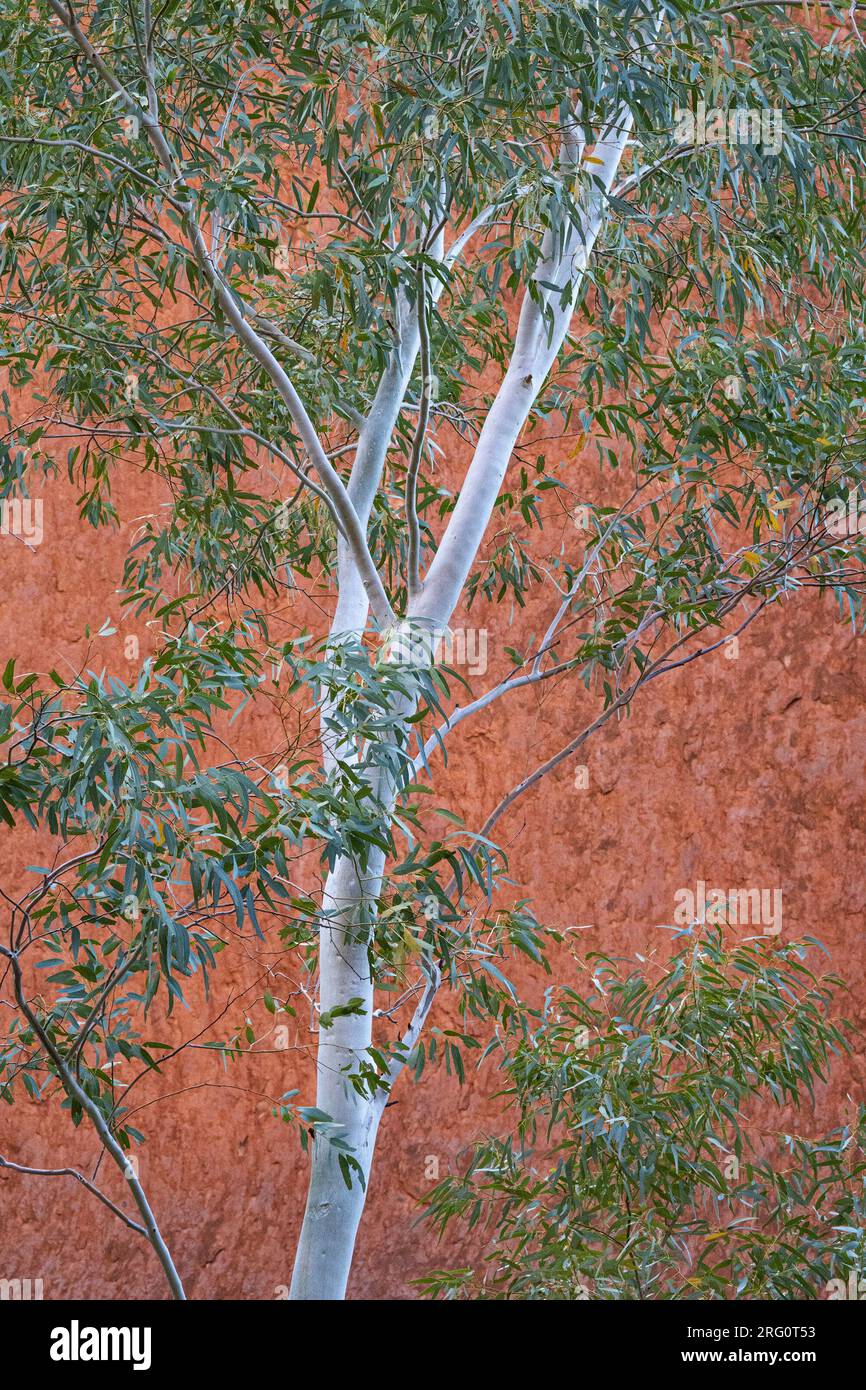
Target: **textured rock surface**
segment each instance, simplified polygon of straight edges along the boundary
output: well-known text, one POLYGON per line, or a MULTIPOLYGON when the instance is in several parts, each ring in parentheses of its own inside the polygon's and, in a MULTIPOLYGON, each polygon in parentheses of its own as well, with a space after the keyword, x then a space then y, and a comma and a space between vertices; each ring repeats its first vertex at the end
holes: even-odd
MULTIPOLYGON (((864 971, 866 684, 862 649, 830 602, 808 597, 781 607, 748 629, 736 661, 719 652, 657 682, 639 696, 627 721, 606 727, 583 751, 590 787, 576 789, 573 763, 566 763, 499 822, 498 837, 509 847, 517 886, 548 924, 581 926, 581 944, 621 953, 667 947, 676 891, 703 879, 712 885, 782 887, 785 935, 817 934, 853 991, 847 1010, 862 1031, 866 1006, 864 971)), ((148 1135, 140 1169, 192 1297, 273 1299, 288 1282, 305 1183, 305 1162, 292 1132, 270 1116, 270 1098, 309 1080, 309 1064, 292 1052, 243 1060, 225 1071, 213 1056, 193 1051, 137 1088, 138 1122, 148 1135)), ((22 666, 70 668, 81 660, 83 624, 122 619, 116 593, 124 544, 157 493, 141 480, 125 487, 123 534, 107 540, 79 524, 71 494, 62 483, 45 485, 45 541, 32 553, 10 537, 0 540, 3 658, 16 653, 22 666)), ((443 1172, 489 1116, 477 1078, 462 1089, 438 1073, 414 1086, 404 1078, 386 1114, 351 1287, 354 1297, 412 1297, 411 1278, 460 1254, 459 1244, 443 1251, 415 1222, 415 1196, 424 1191, 434 1158, 443 1172)), ((43 1278, 46 1298, 164 1296, 159 1270, 149 1250, 69 1179, 40 1180, 0 1173, 0 1276, 43 1278)), ((478 825, 503 793, 584 725, 598 707, 589 696, 562 691, 509 697, 453 737, 448 795, 470 823, 478 825)), ((0 1111, 0 1153, 31 1164, 69 1162, 90 1170, 96 1151, 92 1139, 53 1109, 31 1103, 0 1111)), ((818 1099, 815 1127, 837 1123, 850 1097, 863 1097, 866 1064, 861 1045, 818 1099)), ((221 971, 211 1003, 196 999, 181 1028, 190 1037, 258 975, 242 958, 221 971)), ((148 631, 123 618, 117 636, 95 643, 91 664, 124 672, 123 635, 135 631, 146 654, 148 631)), ((43 856, 4 831, 0 838, 3 887, 21 883, 23 866, 43 856)), ((272 717, 255 713, 241 728, 244 747, 261 750, 277 746, 272 717)), ((507 633, 498 614, 490 617, 491 673, 503 643, 539 624, 529 612, 507 633)), ((102 1168, 99 1180, 118 1198, 123 1182, 102 1168)), ((254 992, 235 1004, 227 1017, 237 1023, 254 992)))

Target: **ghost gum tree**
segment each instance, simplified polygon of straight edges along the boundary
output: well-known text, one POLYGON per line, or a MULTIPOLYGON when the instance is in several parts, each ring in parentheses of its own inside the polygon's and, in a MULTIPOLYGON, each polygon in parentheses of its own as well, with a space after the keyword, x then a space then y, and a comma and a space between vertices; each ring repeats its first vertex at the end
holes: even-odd
MULTIPOLYGON (((64 469, 79 489, 81 517, 96 528, 114 523, 114 474, 131 459, 164 482, 171 505, 148 520, 130 546, 124 600, 162 634, 136 683, 8 675, 2 798, 6 822, 40 827, 76 851, 17 904, 3 949, 7 980, 46 936, 65 967, 17 1022, 0 1079, 7 1100, 24 1072, 42 1067, 81 1119, 83 1083, 96 1125, 132 1144, 108 1065, 123 1041, 146 1067, 157 1063, 136 1032, 138 1017, 159 991, 178 997, 183 976, 210 964, 229 911, 241 938, 277 922, 286 966, 305 980, 318 1016, 316 1105, 288 1111, 313 1133, 309 1195, 294 1268, 293 1298, 343 1298, 382 1113, 399 1074, 435 1061, 462 1075, 467 1037, 513 1007, 505 958, 540 955, 540 932, 523 903, 494 914, 488 905, 506 861, 489 836, 511 805, 633 701, 643 685, 716 649, 768 609, 809 589, 833 590, 847 618, 860 621, 861 538, 827 531, 826 510, 859 486, 863 470, 863 95, 866 63, 858 6, 575 0, 388 0, 110 1, 8 0, 1 22, 3 356, 9 385, 2 496, 24 495, 64 469), (545 682, 581 709, 573 737, 474 826, 436 818, 436 789, 447 802, 447 743, 500 699, 517 701, 545 682), (291 738, 270 764, 220 755, 211 721, 225 703, 265 699, 274 662, 284 696, 321 721, 316 765, 291 738), (498 651, 513 667, 499 682, 465 681, 434 660, 439 640, 479 602, 522 607, 530 593, 543 624, 498 651), (456 991, 468 1033, 424 1029, 442 989, 456 991), (312 850, 321 858, 321 897, 297 885, 295 865, 312 850), (574 460, 582 449, 597 459, 605 484, 586 496, 574 460), (22 422, 15 391, 36 390, 38 406, 22 422), (267 609, 277 601, 295 617, 276 632, 267 609)), ((288 1019, 286 996, 264 1002, 288 1019)))

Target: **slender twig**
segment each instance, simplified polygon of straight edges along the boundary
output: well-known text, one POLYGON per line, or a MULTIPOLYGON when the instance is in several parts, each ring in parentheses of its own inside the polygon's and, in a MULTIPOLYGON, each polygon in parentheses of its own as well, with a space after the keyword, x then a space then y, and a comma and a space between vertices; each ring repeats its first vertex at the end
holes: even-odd
POLYGON ((666 660, 672 653, 695 636, 693 631, 676 641, 656 664, 646 670, 584 730, 555 754, 541 764, 500 801, 485 821, 479 833, 486 837, 503 814, 527 791, 574 753, 613 715, 630 704, 638 690, 660 675, 716 650, 733 636, 738 636, 765 608, 770 599, 764 599, 732 634, 727 634, 715 643, 677 661, 666 660))
POLYGON ((64 1176, 71 1176, 79 1182, 122 1221, 130 1229, 147 1239, 147 1232, 143 1226, 135 1221, 110 1199, 84 1175, 76 1169, 68 1167, 49 1169, 36 1168, 18 1164, 7 1159, 0 1155, 0 1168, 22 1174, 47 1177, 64 1176))

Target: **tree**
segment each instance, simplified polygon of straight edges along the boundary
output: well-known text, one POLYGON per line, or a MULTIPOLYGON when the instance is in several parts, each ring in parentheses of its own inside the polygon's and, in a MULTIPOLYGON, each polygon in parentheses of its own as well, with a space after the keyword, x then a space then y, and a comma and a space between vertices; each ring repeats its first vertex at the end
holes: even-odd
MULTIPOLYGON (((516 950, 540 958, 540 933, 522 901, 493 911, 506 860, 489 836, 509 807, 657 678, 738 637, 764 610, 807 589, 833 590, 845 614, 859 622, 863 556, 855 502, 863 468, 863 46, 854 8, 824 5, 814 34, 799 7, 778 3, 478 3, 166 0, 161 4, 13 0, 0 23, 7 64, 2 93, 4 356, 12 387, 38 390, 43 405, 23 421, 11 401, 2 482, 10 500, 59 467, 54 444, 72 425, 79 434, 65 465, 93 527, 114 522, 116 465, 130 457, 162 483, 169 507, 150 518, 128 552, 125 600, 162 632, 160 651, 132 687, 59 679, 62 696, 11 676, 5 814, 88 846, 65 865, 76 881, 74 912, 51 872, 34 891, 56 951, 80 962, 78 912, 86 923, 89 977, 30 1019, 26 1043, 64 1088, 73 1049, 109 1131, 123 1122, 105 1060, 118 1046, 106 997, 135 972, 148 971, 142 1006, 210 958, 215 914, 231 909, 239 932, 277 923, 290 968, 316 973, 317 1103, 285 1113, 313 1135, 310 1188, 292 1284, 294 1298, 343 1297, 382 1113, 400 1072, 441 1058, 460 1075, 474 1020, 500 1022, 517 1006, 501 963, 516 950), (592 718, 473 829, 431 800, 449 740, 464 721, 543 682, 589 691, 592 718), (463 674, 435 659, 461 606, 527 603, 550 605, 538 638, 506 648, 512 672, 459 704, 463 674), (269 670, 282 672, 278 698, 320 713, 317 761, 299 734, 271 768, 220 744, 213 712, 241 700, 267 701, 269 670), (456 991, 467 1027, 438 1042, 424 1027, 440 988, 456 991), (582 493, 578 456, 592 446, 611 476, 605 496, 582 493), (143 904, 135 930, 116 937, 117 908, 128 890, 143 904), (318 899, 300 871, 313 846, 325 880, 318 899), (292 632, 273 636, 275 598, 292 600, 292 632), (568 465, 547 461, 549 438, 577 440, 568 465), (826 524, 833 504, 855 517, 854 528, 826 524)), ((12 971, 39 942, 25 901, 4 950, 12 971)))
POLYGON ((429 1214, 442 1229, 455 1218, 495 1230, 481 1270, 438 1271, 423 1282, 430 1293, 444 1297, 578 1299, 595 1298, 815 1298, 838 1278, 860 1280, 864 1271, 864 1184, 866 1180, 866 1111, 861 1104, 833 1134, 809 1140, 799 1130, 799 1109, 850 1044, 830 1015, 837 978, 817 975, 804 963, 813 942, 726 945, 719 927, 686 932, 671 960, 640 959, 631 967, 598 955, 580 963, 592 985, 586 995, 567 986, 546 1000, 543 1010, 524 1016, 498 1050, 516 1133, 478 1145, 462 1177, 443 1180, 430 1196, 429 1214), (787 1132, 764 1132, 754 1115, 762 1100, 782 1114, 790 1106, 798 1123, 787 1132))

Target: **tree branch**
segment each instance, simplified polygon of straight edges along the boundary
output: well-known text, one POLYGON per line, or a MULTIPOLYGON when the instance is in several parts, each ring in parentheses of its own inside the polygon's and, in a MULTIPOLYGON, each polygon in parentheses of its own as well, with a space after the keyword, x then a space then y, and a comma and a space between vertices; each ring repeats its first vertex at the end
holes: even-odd
POLYGON ((80 1183, 111 1211, 130 1229, 147 1239, 147 1232, 143 1226, 136 1222, 129 1216, 78 1170, 68 1167, 52 1169, 33 1168, 15 1163, 0 1156, 0 1168, 23 1174, 48 1177, 61 1176, 71 1176, 80 1183))
MULTIPOLYGON (((622 106, 596 145, 593 160, 593 187, 587 205, 559 242, 558 229, 548 228, 542 247, 542 261, 535 275, 535 285, 524 294, 511 362, 487 416, 453 513, 428 571, 423 590, 410 609, 411 615, 445 627, 455 608, 485 532, 516 442, 544 381, 562 345, 572 317, 573 294, 586 268, 601 226, 604 206, 633 124, 632 113, 622 106), (557 292, 541 288, 543 284, 555 283, 565 281, 557 292)), ((569 174, 572 156, 566 147, 563 162, 569 174)))
POLYGON ((0 946, 0 954, 8 960, 11 966, 15 998, 21 1012, 53 1063, 67 1093, 84 1111, 97 1133, 103 1146, 128 1182, 137 1206, 142 1216, 146 1235, 159 1259, 174 1297, 180 1301, 186 1298, 182 1283, 140 1182, 131 1170, 125 1153, 112 1133, 102 1112, 74 1076, 61 1053, 48 1034, 29 1004, 24 993, 19 953, 0 946))
POLYGON ((422 264, 418 273, 417 308, 420 342, 422 385, 417 422, 405 484, 405 506, 408 537, 407 566, 407 592, 410 601, 414 598, 420 587, 420 563, 421 543, 420 526, 417 511, 417 483, 429 419, 432 396, 432 377, 430 359, 428 304, 425 272, 422 264))

